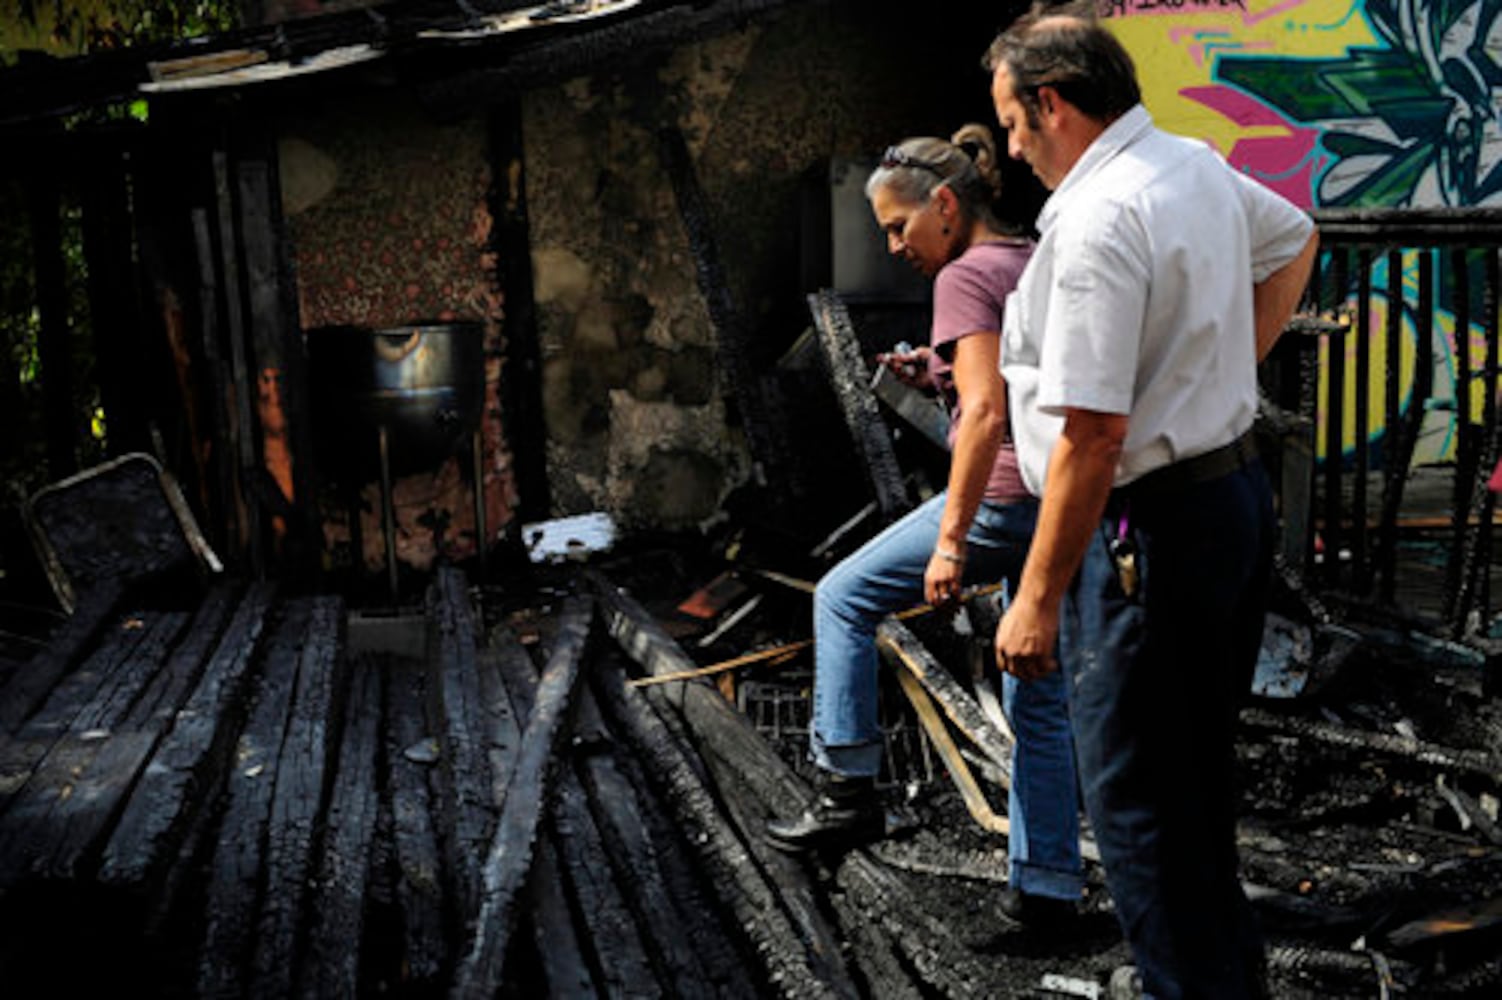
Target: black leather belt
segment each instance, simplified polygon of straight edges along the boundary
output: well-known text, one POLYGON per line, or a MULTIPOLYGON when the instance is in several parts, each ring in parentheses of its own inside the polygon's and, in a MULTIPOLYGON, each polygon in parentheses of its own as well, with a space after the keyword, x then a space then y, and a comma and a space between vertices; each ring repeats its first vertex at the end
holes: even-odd
POLYGON ((1224 476, 1256 461, 1258 456, 1252 432, 1248 431, 1230 443, 1202 454, 1154 470, 1113 492, 1121 498, 1139 499, 1161 496, 1224 476))

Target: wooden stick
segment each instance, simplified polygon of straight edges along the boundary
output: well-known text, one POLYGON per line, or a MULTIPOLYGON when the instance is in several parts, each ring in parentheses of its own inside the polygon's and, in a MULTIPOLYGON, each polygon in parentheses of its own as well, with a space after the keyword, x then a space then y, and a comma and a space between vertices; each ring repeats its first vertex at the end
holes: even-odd
MULTIPOLYGON (((791 643, 747 654, 699 668, 633 679, 627 683, 633 687, 650 686, 708 676, 750 664, 779 657, 800 651, 813 643, 813 639, 804 639, 791 643)), ((924 603, 898 612, 891 616, 897 620, 905 620, 931 613, 938 609, 937 605, 924 603)), ((960 600, 988 595, 1000 589, 1004 584, 1000 582, 973 587, 962 593, 960 600)))

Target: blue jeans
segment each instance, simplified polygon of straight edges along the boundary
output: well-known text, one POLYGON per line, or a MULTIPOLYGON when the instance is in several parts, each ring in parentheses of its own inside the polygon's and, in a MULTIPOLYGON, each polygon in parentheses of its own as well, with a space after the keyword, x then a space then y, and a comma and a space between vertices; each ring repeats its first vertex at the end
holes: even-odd
MULTIPOLYGON (((891 526, 831 569, 817 585, 814 612, 816 664, 811 749, 814 761, 825 770, 856 776, 877 775, 883 749, 877 709, 878 671, 875 632, 884 616, 922 601, 924 574, 936 542, 945 496, 942 492, 891 526)), ((1075 767, 1063 678, 1057 672, 1036 682, 1020 682, 1008 675, 1004 679, 1003 704, 1017 738, 1013 753, 1013 781, 1009 796, 1011 885, 1028 893, 1078 900, 1082 888, 1075 767)), ((1036 521, 1037 503, 1028 501, 1009 504, 981 504, 968 534, 965 583, 994 582, 1005 577, 1014 591, 1036 521)))
POLYGON ((1113 494, 1061 614, 1061 647, 1084 796, 1117 914, 1142 977, 1147 998, 1237 1000, 1263 996, 1264 951, 1253 913, 1240 887, 1236 846, 1233 730, 1241 701, 1249 689, 1262 633, 1274 534, 1270 492, 1262 465, 1255 463, 1223 477, 1148 499, 1113 494), (1135 545, 1139 581, 1132 596, 1125 595, 1107 547, 1124 526, 1135 545))

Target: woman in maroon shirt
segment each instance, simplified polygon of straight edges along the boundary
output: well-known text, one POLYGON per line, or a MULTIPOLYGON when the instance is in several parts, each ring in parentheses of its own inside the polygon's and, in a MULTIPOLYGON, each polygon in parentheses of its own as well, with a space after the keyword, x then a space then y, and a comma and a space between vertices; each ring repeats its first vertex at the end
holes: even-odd
MULTIPOLYGON (((878 358, 900 376, 939 395, 950 413, 951 464, 947 488, 842 561, 820 580, 815 594, 815 678, 811 755, 820 770, 820 793, 803 814, 768 824, 769 842, 787 850, 850 846, 882 836, 885 818, 873 783, 881 760, 875 629, 883 617, 923 598, 938 605, 955 601, 963 585, 1005 579, 1014 588, 1031 536, 1038 506, 1023 486, 1007 433, 1006 389, 999 373, 1003 305, 1033 250, 1030 240, 1003 227, 992 207, 1001 187, 992 134, 982 125, 968 125, 951 139, 914 138, 890 148, 866 184, 866 194, 891 251, 935 279, 930 345, 878 358)), ((1004 677, 1004 703, 1017 738, 1009 800, 1011 887, 1003 907, 1019 919, 1045 921, 1072 914, 1082 886, 1073 752, 1062 682, 1057 673, 1034 683, 1004 677)))

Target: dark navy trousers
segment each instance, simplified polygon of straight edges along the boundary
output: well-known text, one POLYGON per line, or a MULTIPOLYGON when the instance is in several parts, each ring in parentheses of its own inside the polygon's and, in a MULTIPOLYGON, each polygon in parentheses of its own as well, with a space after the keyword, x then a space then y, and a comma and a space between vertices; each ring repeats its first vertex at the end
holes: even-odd
POLYGON ((1233 727, 1255 668, 1266 608, 1275 528, 1267 476, 1256 460, 1240 469, 1206 482, 1134 497, 1130 486, 1114 493, 1063 608, 1059 632, 1082 788, 1116 911, 1150 998, 1235 1000, 1265 995, 1265 958, 1261 935, 1239 882, 1236 844, 1233 727), (1127 594, 1109 548, 1119 535, 1134 547, 1138 579, 1132 594, 1127 594))

